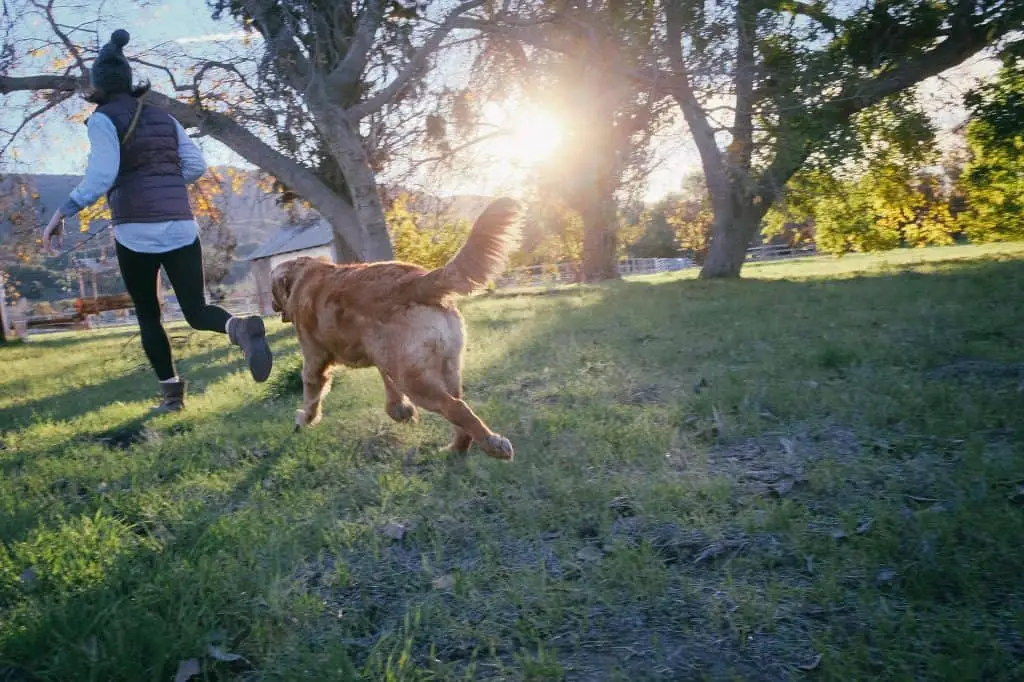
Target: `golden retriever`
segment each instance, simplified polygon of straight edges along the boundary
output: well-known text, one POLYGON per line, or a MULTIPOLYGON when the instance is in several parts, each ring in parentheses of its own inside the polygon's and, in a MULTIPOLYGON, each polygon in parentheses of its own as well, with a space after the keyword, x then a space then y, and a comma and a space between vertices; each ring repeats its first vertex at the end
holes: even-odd
POLYGON ((358 368, 374 366, 379 370, 386 392, 386 413, 400 423, 415 420, 417 406, 440 414, 455 426, 450 450, 466 452, 474 441, 491 457, 510 461, 515 454, 509 440, 493 432, 462 399, 462 362, 465 339, 464 323, 453 302, 454 295, 470 293, 501 272, 519 237, 519 204, 505 197, 492 202, 475 222, 465 244, 445 266, 431 271, 403 261, 336 265, 316 258, 302 257, 277 265, 271 273, 273 309, 294 325, 303 356, 304 405, 296 413, 296 429, 317 424, 322 416, 322 399, 330 388, 331 368, 337 364, 358 368))

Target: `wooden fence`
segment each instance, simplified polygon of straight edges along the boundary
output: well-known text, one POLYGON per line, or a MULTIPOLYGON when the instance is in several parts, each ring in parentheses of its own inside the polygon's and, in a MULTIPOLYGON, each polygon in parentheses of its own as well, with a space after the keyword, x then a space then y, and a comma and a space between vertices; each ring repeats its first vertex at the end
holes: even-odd
MULTIPOLYGON (((495 288, 550 286, 575 283, 580 280, 581 264, 576 262, 521 267, 508 270, 495 281, 495 288)), ((695 267, 695 262, 686 258, 627 258, 619 261, 616 268, 620 276, 638 275, 677 271, 695 267)))
POLYGON ((747 249, 747 261, 756 261, 790 259, 814 256, 818 255, 815 244, 806 244, 797 246, 779 245, 763 245, 747 249))
MULTIPOLYGON (((76 311, 46 316, 31 315, 26 318, 12 320, 15 331, 22 333, 41 333, 71 329, 93 329, 135 324, 135 315, 125 294, 101 297, 102 302, 89 297, 79 300, 76 311)), ((536 287, 551 287, 579 282, 581 268, 579 263, 569 262, 516 268, 505 271, 494 283, 495 288, 536 287)), ((697 267, 695 262, 687 258, 629 258, 618 261, 617 270, 621 276, 653 274, 678 271, 697 267)), ((747 261, 763 261, 807 257, 817 254, 814 245, 799 247, 765 245, 748 249, 747 261)), ((259 298, 254 294, 224 298, 215 302, 235 314, 258 314, 260 309, 259 298)), ((166 321, 177 321, 185 319, 172 293, 164 294, 163 316, 166 321)))

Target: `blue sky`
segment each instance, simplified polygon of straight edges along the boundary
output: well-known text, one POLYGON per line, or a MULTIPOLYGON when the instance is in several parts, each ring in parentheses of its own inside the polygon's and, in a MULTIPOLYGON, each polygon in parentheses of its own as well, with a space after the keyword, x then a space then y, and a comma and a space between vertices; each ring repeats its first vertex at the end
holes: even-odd
MULTIPOLYGON (((92 20, 103 43, 116 28, 127 28, 133 37, 126 51, 132 56, 143 57, 148 49, 170 46, 184 53, 211 58, 219 53, 244 49, 237 25, 230 19, 214 21, 204 0, 184 0, 142 3, 125 0, 106 0, 98 17, 96 5, 88 9, 62 10, 57 18, 68 24, 92 20)), ((87 142, 84 125, 66 122, 65 115, 74 109, 89 110, 89 106, 77 100, 62 113, 54 112, 40 122, 39 129, 15 145, 16 162, 6 161, 4 170, 44 173, 82 173, 87 155, 87 142)), ((469 178, 459 174, 439 174, 423 180, 425 187, 443 194, 516 192, 528 169, 529 161, 508 157, 508 143, 501 149, 491 149, 497 156, 482 164, 469 178)), ((940 79, 934 79, 922 85, 920 93, 941 129, 948 130, 963 120, 965 113, 957 101, 976 78, 992 73, 994 64, 976 59, 940 79)), ((649 199, 679 188, 680 179, 686 172, 698 170, 698 157, 684 130, 667 130, 657 138, 657 165, 650 179, 649 199)), ((203 138, 199 141, 211 164, 244 165, 240 158, 212 139, 203 138)), ((37 21, 18 30, 21 35, 50 36, 50 29, 43 21, 37 21)), ((135 66, 136 78, 150 78, 159 88, 166 83, 160 72, 135 66)), ((10 124, 10 113, 0 113, 6 127, 10 124)), ((42 66, 38 63, 23 72, 40 72, 42 66)))

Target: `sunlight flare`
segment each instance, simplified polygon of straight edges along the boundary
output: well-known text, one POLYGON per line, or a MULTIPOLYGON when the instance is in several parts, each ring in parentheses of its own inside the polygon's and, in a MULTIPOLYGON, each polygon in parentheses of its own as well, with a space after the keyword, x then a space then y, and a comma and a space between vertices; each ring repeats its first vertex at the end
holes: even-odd
POLYGON ((501 159, 523 165, 532 166, 547 160, 556 152, 561 145, 565 136, 565 127, 563 121, 549 111, 532 106, 511 110, 506 106, 491 104, 485 108, 485 117, 491 123, 508 133, 499 137, 493 146, 496 154, 501 159))

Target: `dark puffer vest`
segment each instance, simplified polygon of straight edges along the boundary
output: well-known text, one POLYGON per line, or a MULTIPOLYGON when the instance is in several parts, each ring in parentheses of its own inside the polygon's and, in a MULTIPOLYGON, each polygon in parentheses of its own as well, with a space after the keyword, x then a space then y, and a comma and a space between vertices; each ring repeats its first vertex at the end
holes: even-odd
MULTIPOLYGON (((169 114, 146 104, 130 138, 121 148, 119 173, 107 196, 112 215, 112 224, 161 222, 172 220, 189 220, 193 218, 186 185, 182 176, 178 146, 177 128, 169 114)), ((124 139, 139 102, 128 94, 118 94, 95 111, 111 118, 120 139, 124 139)))

